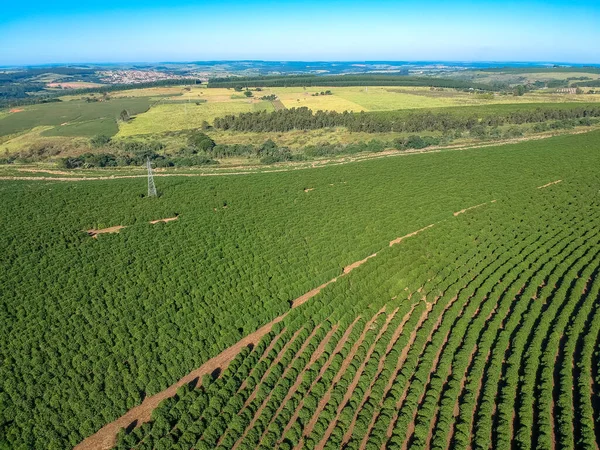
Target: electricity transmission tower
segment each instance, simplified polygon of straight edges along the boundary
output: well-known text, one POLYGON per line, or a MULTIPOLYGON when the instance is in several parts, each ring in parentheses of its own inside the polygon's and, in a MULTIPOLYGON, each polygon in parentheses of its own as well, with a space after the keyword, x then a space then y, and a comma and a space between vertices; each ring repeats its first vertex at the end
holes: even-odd
POLYGON ((157 192, 156 187, 154 181, 151 165, 151 162, 148 156, 147 160, 148 182, 148 197, 157 197, 157 192))

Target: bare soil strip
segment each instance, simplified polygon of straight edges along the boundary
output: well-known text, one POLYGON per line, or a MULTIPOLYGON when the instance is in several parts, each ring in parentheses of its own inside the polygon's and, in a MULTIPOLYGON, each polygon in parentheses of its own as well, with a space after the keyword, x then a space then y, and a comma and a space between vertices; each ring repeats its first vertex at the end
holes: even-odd
POLYGON ((347 266, 343 268, 343 274, 347 274, 351 272, 351 271, 365 263, 368 260, 376 256, 378 254, 376 253, 373 254, 368 256, 362 260, 358 261, 347 266))
MULTIPOLYGON (((128 227, 120 225, 119 226, 115 226, 102 229, 92 229, 86 230, 89 236, 96 238, 98 234, 110 233, 118 233, 122 229, 128 227)), ((178 215, 174 217, 160 219, 148 222, 151 224, 155 224, 161 222, 170 222, 178 219, 178 215)))
POLYGON ((374 351, 375 347, 388 328, 389 324, 393 319, 398 311, 398 307, 393 310, 391 314, 388 314, 385 322, 379 331, 373 342, 367 351, 365 357, 358 368, 350 384, 347 388, 343 398, 336 411, 336 415, 334 419, 330 421, 329 425, 319 443, 314 448, 318 450, 323 450, 333 431, 340 417, 340 415, 345 406, 350 400, 357 386, 365 368, 374 351))
MULTIPOLYGON (((454 216, 457 216, 466 212, 473 209, 478 208, 487 204, 488 204, 488 202, 484 202, 486 203, 479 204, 471 207, 469 207, 453 213, 454 216)), ((493 200, 489 202, 490 203, 495 203, 496 201, 497 200, 493 200)))
POLYGON ((126 227, 124 226, 112 226, 114 227, 110 227, 102 229, 91 229, 87 230, 88 235, 92 237, 93 238, 97 238, 97 235, 107 233, 117 233, 122 229, 126 227))
POLYGON ((425 230, 434 226, 434 224, 431 224, 423 228, 399 238, 390 241, 389 246, 391 247, 394 245, 399 243, 406 238, 414 236, 420 233, 425 230))
POLYGON ((166 223, 169 222, 173 221, 178 220, 178 216, 174 216, 174 217, 159 219, 148 222, 151 224, 154 224, 162 222, 166 223))
POLYGON ((537 189, 542 189, 558 183, 562 182, 562 180, 557 180, 552 182, 551 182, 541 186, 537 187, 537 189))

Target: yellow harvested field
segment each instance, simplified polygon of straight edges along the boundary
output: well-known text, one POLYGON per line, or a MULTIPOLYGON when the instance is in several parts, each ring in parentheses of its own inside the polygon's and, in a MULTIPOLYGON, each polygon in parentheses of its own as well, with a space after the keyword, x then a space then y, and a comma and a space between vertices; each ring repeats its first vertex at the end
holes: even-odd
POLYGON ((377 110, 390 110, 443 107, 448 106, 456 106, 468 103, 474 95, 453 91, 431 91, 427 88, 372 87, 347 87, 345 88, 336 88, 332 91, 336 95, 360 105, 366 110, 372 111, 377 110))

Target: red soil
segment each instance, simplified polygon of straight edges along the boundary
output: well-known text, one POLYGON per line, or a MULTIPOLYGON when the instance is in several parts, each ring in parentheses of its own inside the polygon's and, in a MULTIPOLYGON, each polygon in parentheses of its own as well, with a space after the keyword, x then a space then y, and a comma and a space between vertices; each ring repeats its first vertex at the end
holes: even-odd
POLYGON ((401 237, 397 238, 394 240, 390 241, 389 245, 390 247, 401 242, 403 240, 409 237, 411 237, 418 234, 423 231, 434 226, 434 224, 431 224, 421 229, 401 237))
MULTIPOLYGON (((248 432, 253 428, 272 396, 273 390, 271 390, 256 411, 251 421, 240 438, 235 443, 231 450, 235 450, 239 444, 243 442, 248 432)), ((318 324, 311 333, 294 356, 291 362, 285 369, 281 377, 285 378, 289 370, 298 357, 304 352, 310 341, 320 327, 318 324)), ((280 360, 284 353, 284 349, 283 348, 277 361, 274 361, 271 367, 274 367, 280 360)), ((259 386, 263 382, 266 377, 266 375, 257 386, 254 392, 258 392, 259 386)), ((242 410, 250 403, 248 400, 242 409, 242 410)), ((298 330, 299 333, 302 330, 298 330)), ((267 429, 265 429, 266 434, 267 429)))
POLYGON ((283 409, 293 396, 302 382, 304 373, 323 355, 325 348, 331 337, 338 329, 338 325, 336 324, 329 331, 313 353, 308 363, 297 376, 296 380, 282 401, 281 404, 273 415, 265 429, 259 442, 261 442, 263 437, 267 433, 269 425, 276 419, 283 409))
MULTIPOLYGON (((334 388, 348 368, 360 346, 364 340, 367 333, 379 315, 384 313, 386 307, 382 307, 366 324, 361 334, 351 349, 342 363, 340 369, 336 374, 331 383, 327 391, 321 399, 313 415, 303 431, 303 437, 306 437, 310 435, 316 424, 321 413, 331 398, 331 394, 334 388)), ((299 449, 303 447, 304 440, 302 438, 295 449, 299 449)))
MULTIPOLYGON (((318 381, 329 367, 335 355, 340 352, 344 345, 347 341, 352 330, 356 323, 360 319, 359 315, 347 329, 342 337, 330 355, 328 359, 325 363, 320 370, 318 375, 312 383, 307 392, 311 392, 314 387, 318 381)), ((293 425, 297 420, 299 416, 299 413, 304 405, 304 401, 301 401, 297 407, 285 428, 282 434, 282 437, 286 435, 293 425)), ((278 445, 281 443, 282 439, 279 440, 278 445)))
POLYGON ((380 376, 385 364, 385 362, 391 350, 398 340, 403 330, 406 323, 412 314, 416 305, 413 304, 409 312, 405 314, 400 323, 394 332, 386 349, 385 357, 381 358, 379 362, 376 375, 371 382, 354 414, 353 418, 346 432, 343 437, 342 445, 346 445, 352 436, 358 415, 366 401, 370 398, 373 387, 376 381, 380 376))
POLYGON ((386 331, 390 323, 395 316, 399 308, 397 307, 392 313, 388 315, 385 322, 381 328, 373 342, 369 348, 364 358, 356 372, 350 384, 347 388, 343 399, 338 406, 335 418, 330 423, 324 434, 322 440, 314 447, 318 450, 323 450, 339 419, 341 413, 346 404, 349 402, 358 384, 363 371, 372 355, 376 345, 386 331))
POLYGON ((260 384, 263 384, 266 379, 269 375, 273 367, 277 365, 287 350, 300 333, 301 329, 298 329, 293 335, 284 345, 281 349, 276 357, 271 364, 268 371, 267 369, 254 389, 250 396, 248 397, 243 406, 242 409, 245 409, 255 398, 258 393, 260 384))

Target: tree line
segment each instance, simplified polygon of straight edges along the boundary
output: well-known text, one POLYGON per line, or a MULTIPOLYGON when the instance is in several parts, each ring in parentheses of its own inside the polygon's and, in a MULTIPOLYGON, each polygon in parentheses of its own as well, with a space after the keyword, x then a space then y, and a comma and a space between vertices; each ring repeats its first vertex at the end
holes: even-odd
POLYGON ((287 76, 230 77, 211 78, 208 83, 208 88, 233 88, 256 87, 294 87, 317 86, 336 86, 340 87, 349 86, 416 86, 439 87, 462 89, 474 89, 486 91, 499 90, 507 86, 503 84, 495 84, 475 83, 470 81, 442 78, 408 76, 388 75, 323 75, 319 76, 313 75, 289 75, 287 76))
POLYGON ((490 114, 480 118, 476 115, 453 114, 448 112, 436 113, 430 111, 409 113, 400 112, 372 113, 354 113, 347 111, 341 113, 334 111, 313 111, 306 107, 284 109, 271 112, 264 111, 243 113, 236 115, 228 115, 214 120, 214 127, 218 129, 246 132, 282 132, 294 130, 309 130, 333 127, 344 127, 353 132, 409 132, 467 130, 479 125, 488 126, 499 126, 509 124, 521 124, 590 117, 600 117, 600 106, 589 105, 577 108, 538 108, 534 110, 522 110, 505 113, 490 114))

